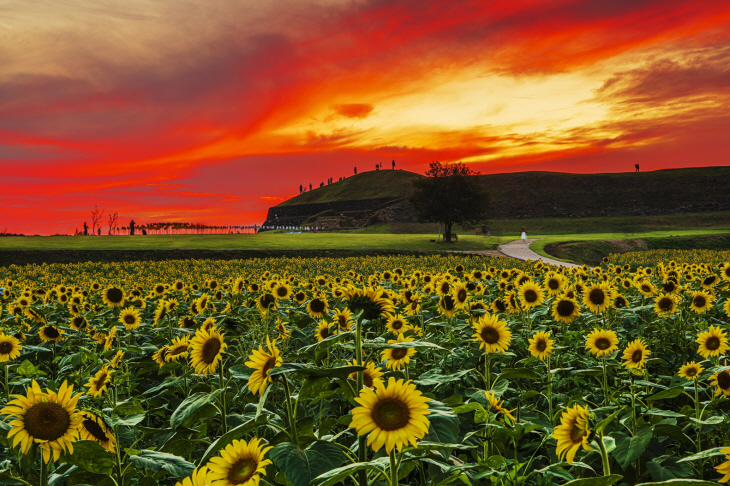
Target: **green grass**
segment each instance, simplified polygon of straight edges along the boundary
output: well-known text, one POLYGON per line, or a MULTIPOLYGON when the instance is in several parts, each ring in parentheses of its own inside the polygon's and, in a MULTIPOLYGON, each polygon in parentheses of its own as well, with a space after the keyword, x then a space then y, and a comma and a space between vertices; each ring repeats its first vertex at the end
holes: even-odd
POLYGON ((508 237, 486 237, 471 235, 460 236, 458 242, 449 245, 433 243, 430 239, 436 239, 436 234, 375 234, 353 233, 314 233, 291 234, 266 232, 254 235, 170 235, 126 236, 61 236, 39 237, 0 237, 0 250, 59 249, 106 249, 111 250, 134 249, 320 249, 372 249, 449 251, 454 250, 493 250, 497 245, 512 240, 508 237))

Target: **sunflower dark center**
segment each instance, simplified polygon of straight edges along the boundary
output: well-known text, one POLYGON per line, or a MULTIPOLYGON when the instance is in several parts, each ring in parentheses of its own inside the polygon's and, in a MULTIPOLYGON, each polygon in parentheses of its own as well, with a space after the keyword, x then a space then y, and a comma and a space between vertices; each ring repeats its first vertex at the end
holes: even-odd
POLYGON ((688 367, 685 371, 685 375, 688 377, 693 377, 697 375, 698 371, 699 370, 695 367, 688 367))
POLYGON ((480 334, 482 339, 488 344, 494 344, 499 341, 500 335, 498 331, 492 327, 485 327, 480 334))
POLYGON ((716 277, 712 276, 705 278, 703 282, 706 285, 712 285, 715 281, 716 277))
POLYGON ((667 311, 672 310, 673 306, 673 302, 671 298, 665 297, 659 300, 658 304, 659 308, 663 311, 667 311))
POLYGON ((113 303, 118 303, 122 301, 123 297, 123 293, 120 289, 116 288, 112 288, 107 291, 106 295, 108 300, 113 303))
POLYGON ((721 389, 725 390, 730 389, 730 373, 727 371, 723 371, 719 373, 718 372, 717 381, 718 385, 721 389))
POLYGON ((562 317, 568 317, 572 315, 575 309, 575 304, 569 300, 561 300, 558 304, 556 308, 558 314, 562 317))
POLYGON ((445 294, 449 292, 450 288, 450 284, 443 282, 440 287, 441 291, 445 294))
POLYGON ((462 302, 466 301, 467 295, 467 291, 464 289, 460 289, 457 294, 457 299, 461 302, 462 302))
POLYGON ((581 428, 574 424, 571 430, 570 437, 572 442, 575 443, 581 443, 585 434, 585 430, 581 428))
POLYGON ((609 339, 602 337, 595 340, 595 347, 601 350, 605 350, 611 347, 611 343, 609 339))
POLYGON ((529 289, 524 292, 524 297, 525 301, 529 303, 533 303, 537 301, 538 299, 538 293, 531 289, 529 289))
POLYGON ((10 342, 5 341, 1 343, 0 344, 0 354, 9 354, 13 349, 14 348, 12 343, 10 342))
POLYGON ((391 325, 393 329, 397 330, 402 328, 404 324, 402 320, 394 320, 391 325))
POLYGON ((319 313, 323 312, 325 308, 325 304, 322 300, 318 299, 313 299, 310 303, 310 308, 313 312, 318 313, 319 313))
POLYGON ((85 419, 82 423, 87 432, 93 436, 97 441, 106 443, 109 440, 101 426, 92 419, 85 419))
POLYGON ((54 327, 50 326, 49 326, 44 329, 44 333, 47 337, 51 339, 55 339, 59 337, 60 335, 59 331, 54 327))
POLYGON ((320 329, 320 336, 324 339, 330 336, 329 329, 328 327, 323 327, 321 328, 320 329))
POLYGON ((498 299, 494 301, 494 305, 496 309, 500 312, 504 312, 506 309, 505 303, 500 299, 498 299))
POLYGON ((258 467, 258 462, 251 458, 241 458, 230 467, 227 477, 228 481, 232 484, 242 484, 248 482, 255 473, 258 467))
POLYGON ((560 286, 560 284, 558 280, 556 279, 549 279, 548 282, 548 287, 553 290, 557 290, 560 286))
POLYGON ((108 377, 108 373, 102 373, 97 379, 95 385, 96 383, 96 388, 99 389, 103 387, 106 383, 108 377))
POLYGON ((53 402, 41 402, 30 407, 25 414, 23 421, 25 429, 36 439, 51 441, 55 440, 63 436, 67 431, 71 422, 69 414, 64 407, 57 403, 53 402))
POLYGON ((275 303, 275 299, 273 295, 269 294, 264 294, 260 299, 261 306, 267 309, 272 305, 275 303))
POLYGON ((443 307, 448 311, 452 311, 455 307, 455 302, 451 296, 450 295, 446 295, 442 300, 443 304, 443 307))
POLYGON ((693 303, 696 307, 701 308, 705 307, 706 303, 706 298, 702 295, 698 295, 694 297, 693 302, 693 303))
POLYGON ((363 374, 363 382, 364 386, 368 388, 372 388, 374 383, 373 377, 366 370, 363 374))
POLYGON ((160 294, 164 292, 165 288, 163 287, 165 286, 159 285, 155 287, 156 293, 160 294))
POLYGON ((720 340, 719 338, 715 336, 710 336, 706 341, 705 346, 708 350, 712 350, 713 351, 719 349, 720 345, 720 340))
POLYGON ((407 349, 405 348, 394 348, 392 351, 391 355, 394 360, 399 360, 404 358, 407 354, 407 349))
POLYGON ((371 416, 376 425, 381 429, 385 431, 392 431, 401 429, 408 425, 410 418, 410 413, 408 405, 400 400, 395 398, 387 398, 381 400, 374 405, 371 416))
POLYGON ((280 297, 284 297, 287 295, 288 291, 289 290, 285 287, 280 287, 278 288, 277 289, 277 295, 280 297))
POLYGON ((207 364, 213 363, 219 352, 221 348, 221 342, 216 338, 209 338, 204 344, 202 348, 201 355, 202 360, 207 364))
POLYGON ((643 356, 643 352, 640 350, 636 350, 632 353, 631 360, 634 363, 638 363, 642 360, 643 356))
POLYGON ((267 377, 269 372, 275 367, 276 363, 276 358, 272 356, 268 358, 268 359, 265 363, 262 369, 262 373, 263 377, 267 377))
POLYGON ((671 281, 669 281, 663 285, 663 290, 666 292, 673 292, 676 288, 676 286, 674 282, 670 280, 671 281))
POLYGON ((600 289, 594 289, 590 291, 589 296, 589 300, 595 305, 601 305, 604 303, 605 299, 605 293, 600 289))
POLYGON ((542 340, 538 340, 536 344, 536 348, 539 352, 543 352, 547 348, 547 344, 546 341, 542 340))
POLYGON ((136 321, 135 316, 131 314, 128 314, 124 316, 124 320, 125 324, 129 324, 130 325, 135 323, 136 321))
POLYGON ((174 348, 168 352, 168 356, 176 356, 183 353, 188 351, 188 345, 181 345, 174 348))

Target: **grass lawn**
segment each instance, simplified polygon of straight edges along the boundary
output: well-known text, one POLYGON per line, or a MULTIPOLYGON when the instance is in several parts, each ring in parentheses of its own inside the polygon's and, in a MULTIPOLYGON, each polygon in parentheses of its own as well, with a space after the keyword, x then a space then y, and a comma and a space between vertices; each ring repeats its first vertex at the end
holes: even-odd
POLYGON ((546 235, 537 235, 527 234, 531 238, 540 238, 540 240, 532 243, 530 246, 531 249, 542 256, 555 259, 556 257, 546 253, 544 247, 551 243, 574 241, 593 241, 610 240, 633 239, 656 238, 684 237, 706 235, 712 235, 730 233, 730 228, 726 227, 720 228, 680 229, 658 231, 629 233, 602 233, 580 234, 546 235))
POLYGON ((247 234, 225 235, 167 235, 129 236, 60 236, 4 237, 0 238, 0 250, 59 249, 107 249, 111 250, 146 249, 336 249, 364 250, 368 249, 449 251, 454 250, 486 250, 495 249, 497 245, 512 240, 512 237, 487 237, 472 235, 460 236, 458 242, 449 245, 433 243, 430 239, 437 239, 435 234, 374 234, 352 233, 314 233, 291 234, 265 232, 255 235, 247 234))

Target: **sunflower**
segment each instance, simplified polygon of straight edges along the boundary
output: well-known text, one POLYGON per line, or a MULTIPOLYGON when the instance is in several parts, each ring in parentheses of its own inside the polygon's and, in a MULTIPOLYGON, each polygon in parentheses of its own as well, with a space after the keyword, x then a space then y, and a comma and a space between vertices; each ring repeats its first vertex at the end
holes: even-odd
POLYGON ((110 361, 109 366, 114 369, 118 368, 125 353, 124 351, 120 350, 118 350, 114 358, 110 361))
POLYGON ((397 381, 391 376, 386 387, 382 382, 376 382, 374 391, 368 388, 363 388, 355 401, 361 405, 352 410, 352 420, 349 427, 356 429, 358 436, 368 434, 367 444, 376 452, 384 446, 388 454, 396 447, 400 451, 405 444, 410 444, 417 448, 416 439, 422 439, 429 430, 430 423, 426 416, 430 413, 427 404, 430 399, 422 395, 411 382, 397 381))
POLYGON ((248 362, 244 363, 246 366, 255 370, 251 375, 248 382, 248 389, 255 394, 263 394, 269 383, 273 382, 269 376, 269 372, 276 367, 281 366, 283 361, 280 356, 280 352, 276 347, 276 339, 272 343, 267 335, 267 344, 268 352, 264 350, 260 345, 258 350, 253 350, 248 362))
POLYGON ((450 318, 459 310, 460 306, 457 300, 451 295, 443 295, 439 300, 439 308, 440 312, 448 318, 450 318))
POLYGON ((581 445, 584 450, 593 450, 589 445, 590 431, 588 427, 588 422, 590 413, 588 409, 577 404, 572 407, 568 407, 561 415, 561 424, 555 427, 554 434, 550 437, 557 440, 557 447, 556 452, 560 460, 566 459, 568 464, 572 464, 574 458, 581 445))
POLYGON ((8 423, 12 428, 8 434, 8 439, 14 436, 12 447, 20 444, 22 453, 27 455, 33 443, 40 443, 43 453, 43 459, 47 464, 51 459, 51 450, 53 454, 53 462, 57 461, 63 451, 73 452, 72 443, 78 439, 81 418, 77 412, 76 407, 79 398, 82 394, 73 395, 73 385, 69 386, 65 380, 57 393, 49 389, 44 393, 34 379, 31 385, 27 390, 26 395, 12 395, 16 398, 10 401, 0 412, 3 415, 8 415, 8 419, 13 419, 8 423))
POLYGON ((292 289, 285 283, 277 283, 272 290, 274 295, 277 300, 288 299, 292 293, 292 289))
POLYGON ((543 360, 551 355, 553 350, 553 341, 550 337, 550 333, 545 331, 539 331, 534 334, 533 337, 528 340, 530 344, 528 348, 533 357, 543 360))
POLYGON ((608 308, 612 306, 612 302, 613 300, 611 296, 610 285, 606 283, 602 283, 600 284, 593 285, 584 290, 583 296, 583 304, 590 309, 591 312, 596 313, 600 313, 605 312, 608 308))
POLYGON ((257 486, 260 482, 260 476, 266 474, 265 467, 273 463, 269 460, 264 458, 265 454, 273 447, 266 446, 257 438, 253 438, 249 441, 234 440, 220 452, 220 456, 213 457, 208 464, 210 472, 207 478, 211 486, 257 486))
POLYGON ((647 349, 646 344, 643 339, 636 339, 628 345, 623 354, 622 358, 625 360, 621 365, 630 368, 645 368, 647 356, 651 354, 651 351, 647 349))
POLYGON ((349 309, 356 315, 362 310, 362 319, 373 320, 379 317, 385 317, 389 314, 393 314, 393 305, 391 301, 383 297, 381 293, 371 288, 358 289, 352 288, 346 292, 345 297, 349 309))
POLYGON ((556 296, 561 294, 564 289, 566 282, 564 277, 559 274, 554 274, 545 279, 544 284, 548 292, 552 296, 556 296))
POLYGON ((107 306, 120 308, 124 305, 125 299, 125 293, 123 289, 113 286, 106 289, 102 292, 102 299, 107 306))
POLYGON ((478 342, 480 342, 480 349, 484 348, 486 353, 505 352, 508 348, 510 344, 512 334, 505 321, 498 320, 497 316, 486 313, 476 320, 473 325, 475 332, 472 337, 478 342))
POLYGON ((168 346, 163 346, 153 353, 152 357, 155 362, 162 368, 167 362, 166 358, 169 351, 168 346))
POLYGON ((26 317, 31 320, 35 323, 46 323, 45 318, 41 312, 33 308, 29 307, 25 308, 23 312, 26 317))
POLYGON ((552 305, 552 315, 554 320, 565 324, 569 324, 575 320, 576 318, 580 316, 580 307, 578 303, 575 299, 564 296, 555 300, 552 305))
POLYGON ((108 451, 114 453, 116 443, 113 430, 106 423, 101 416, 89 411, 81 411, 80 414, 82 420, 79 430, 79 440, 91 440, 97 442, 108 451))
POLYGON ((264 293, 256 299, 256 306, 263 315, 267 314, 269 310, 273 310, 276 309, 276 299, 273 294, 268 293, 264 293))
POLYGON ((652 297, 657 294, 657 289, 655 285, 649 281, 645 280, 641 280, 636 283, 636 287, 639 291, 642 296, 647 298, 652 297))
POLYGON ((454 287, 454 291, 452 293, 452 297, 460 308, 464 306, 468 298, 469 291, 467 285, 459 284, 454 287))
POLYGON ((515 410, 509 410, 502 406, 504 402, 499 399, 495 396, 494 391, 486 391, 485 394, 488 401, 493 410, 498 414, 502 413, 504 417, 513 423, 516 421, 513 415, 510 413, 515 410))
POLYGON ((307 311, 310 316, 314 318, 322 318, 327 314, 328 306, 327 300, 323 298, 319 298, 315 297, 307 304, 307 311))
POLYGON ((517 288, 517 294, 525 309, 532 309, 542 304, 544 300, 544 292, 541 286, 531 281, 526 281, 517 288))
POLYGON ((181 481, 176 482, 175 486, 207 486, 211 485, 213 480, 212 475, 207 466, 203 466, 195 469, 193 473, 190 477, 185 478, 181 481))
POLYGON ((117 331, 117 327, 113 326, 110 330, 108 334, 106 336, 104 343, 104 350, 107 351, 111 350, 113 346, 114 340, 116 337, 117 331))
POLYGON ((497 298, 491 303, 490 308, 491 309, 493 313, 501 313, 506 311, 507 309, 507 305, 502 298, 497 298))
POLYGON ((717 372, 710 377, 711 385, 717 387, 716 391, 715 396, 724 395, 722 396, 726 397, 730 396, 730 370, 722 370, 724 371, 717 372))
MULTIPOLYGON (((410 358, 416 354, 416 350, 413 348, 398 347, 394 348, 387 348, 381 352, 381 359, 386 362, 386 366, 393 371, 400 370, 410 362, 410 358)), ((407 338, 402 334, 399 333, 396 340, 388 340, 388 344, 396 343, 413 342, 413 338, 407 338)))
MULTIPOLYGON (((363 386, 369 388, 373 388, 376 381, 383 385, 381 378, 383 375, 382 369, 379 367, 376 368, 372 362, 362 363, 366 368, 363 372, 363 386)), ((349 376, 352 380, 357 380, 357 372, 355 372, 351 374, 349 376)), ((348 364, 352 366, 357 366, 357 360, 354 360, 348 364)))
POLYGON ((201 323, 200 329, 205 331, 210 332, 214 331, 216 328, 216 322, 214 318, 212 317, 208 317, 210 318, 205 319, 202 324, 201 323))
POLYGON ((699 334, 696 341, 699 345, 698 353, 704 358, 715 357, 723 355, 729 349, 727 335, 720 327, 710 326, 709 330, 699 334))
POLYGON ((20 353, 22 349, 22 346, 17 338, 0 333, 0 362, 4 362, 15 359, 20 356, 20 353))
POLYGON ((699 291, 692 294, 692 299, 690 304, 690 308, 693 312, 698 313, 703 313, 709 310, 714 302, 715 298, 708 292, 703 291, 699 291))
POLYGON ((330 333, 329 328, 329 324, 324 320, 318 323, 318 327, 315 331, 315 336, 317 341, 319 342, 333 335, 337 334, 338 331, 336 329, 330 333))
POLYGON ((84 386, 90 389, 87 394, 93 397, 99 397, 106 391, 108 386, 111 382, 111 376, 114 372, 114 369, 109 370, 109 365, 104 365, 84 386))
POLYGON ((615 332, 610 330, 600 330, 596 328, 587 336, 585 345, 589 352, 597 357, 602 357, 610 355, 614 351, 618 349, 618 338, 615 332))
POLYGON ((190 346, 189 337, 185 337, 181 338, 173 338, 172 342, 173 343, 167 346, 167 352, 165 356, 165 361, 167 362, 176 361, 187 358, 189 354, 189 350, 190 346))
POLYGON ((695 381, 704 369, 701 364, 697 364, 697 363, 693 361, 689 362, 681 367, 678 373, 679 376, 685 378, 690 381, 695 381))
POLYGON ((217 364, 221 360, 227 346, 224 342, 224 335, 215 330, 209 332, 200 328, 190 342, 190 350, 191 366, 195 369, 195 373, 205 375, 215 372, 217 364))
POLYGON ((350 331, 355 323, 354 319, 352 317, 352 312, 347 309, 336 311, 336 313, 332 316, 333 321, 337 323, 338 329, 344 332, 350 331))
POLYGON ((719 483, 727 483, 730 479, 730 447, 727 447, 720 450, 721 453, 726 454, 725 458, 726 460, 725 462, 717 466, 714 466, 717 472, 724 475, 721 479, 718 480, 719 483))
POLYGON ((676 301, 674 297, 670 294, 656 296, 654 310, 657 315, 663 317, 672 315, 676 309, 676 301))
POLYGON ((39 331, 39 336, 43 342, 53 342, 58 343, 63 340, 63 331, 59 328, 55 326, 51 325, 44 325, 39 331))
POLYGON ((400 334, 404 333, 411 328, 407 321, 403 317, 397 316, 389 316, 389 317, 386 323, 386 328, 394 334, 400 334))
POLYGON ((87 319, 83 316, 75 316, 70 318, 69 322, 69 326, 78 331, 84 332, 88 331, 89 324, 87 319))
POLYGON ((187 316, 183 316, 178 320, 178 324, 180 328, 187 329, 193 329, 197 327, 197 323, 193 317, 187 316))
POLYGON ((141 323, 140 310, 133 307, 127 307, 120 312, 119 318, 119 322, 124 325, 126 330, 133 330, 139 328, 141 323))

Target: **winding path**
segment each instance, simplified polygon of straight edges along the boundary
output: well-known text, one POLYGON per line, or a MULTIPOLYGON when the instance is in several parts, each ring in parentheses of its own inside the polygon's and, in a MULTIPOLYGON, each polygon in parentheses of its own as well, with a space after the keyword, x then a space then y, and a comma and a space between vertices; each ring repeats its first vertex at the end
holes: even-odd
POLYGON ((527 239, 525 244, 522 240, 517 240, 501 245, 499 245, 498 250, 509 257, 521 260, 539 260, 546 263, 554 265, 570 267, 576 267, 581 265, 572 264, 544 257, 538 254, 529 248, 529 244, 538 240, 536 239, 527 239))

